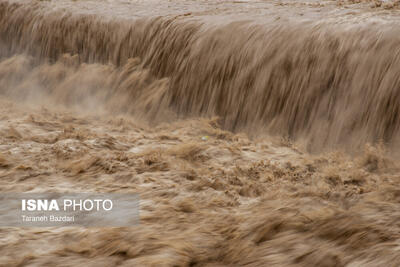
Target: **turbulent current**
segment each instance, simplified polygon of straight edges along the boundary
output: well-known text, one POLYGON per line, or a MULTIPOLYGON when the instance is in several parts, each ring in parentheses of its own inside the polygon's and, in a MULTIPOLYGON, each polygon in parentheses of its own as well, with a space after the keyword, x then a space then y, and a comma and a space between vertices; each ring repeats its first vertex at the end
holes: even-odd
POLYGON ((12 90, 11 94, 27 96, 27 82, 63 102, 73 104, 77 101, 87 101, 115 108, 122 112, 137 112, 164 120, 166 111, 179 117, 196 116, 219 116, 224 128, 235 131, 245 131, 252 134, 265 132, 285 136, 291 139, 305 139, 311 150, 341 144, 355 148, 368 142, 382 142, 396 145, 399 141, 400 111, 399 69, 400 57, 400 31, 393 26, 347 27, 325 24, 271 22, 266 25, 257 25, 249 22, 231 23, 220 26, 212 26, 196 21, 184 21, 173 18, 138 19, 134 21, 105 20, 95 16, 75 15, 63 10, 47 14, 37 4, 27 5, 0 3, 0 38, 3 42, 1 52, 2 59, 0 73, 2 92, 12 90), (9 56, 23 53, 23 56, 9 56))
POLYGON ((0 0, 0 193, 20 192, 97 193, 134 193, 140 196, 140 224, 131 227, 109 228, 60 227, 46 228, 0 227, 0 266, 352 266, 400 266, 400 81, 400 1, 360 0, 320 1, 282 0, 0 0))

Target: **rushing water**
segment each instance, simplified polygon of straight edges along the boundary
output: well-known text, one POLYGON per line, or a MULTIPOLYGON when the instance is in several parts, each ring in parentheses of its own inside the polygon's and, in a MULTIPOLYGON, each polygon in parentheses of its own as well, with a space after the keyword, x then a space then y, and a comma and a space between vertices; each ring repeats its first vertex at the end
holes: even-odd
POLYGON ((140 195, 140 225, 122 228, 0 228, 0 266, 347 266, 400 266, 400 167, 398 159, 400 136, 400 35, 397 2, 341 1, 246 1, 158 0, 72 1, 0 0, 0 192, 57 192, 136 193, 140 195))
MULTIPOLYGON (((123 100, 118 106, 119 111, 138 112, 154 116, 167 110, 181 117, 196 115, 219 116, 224 128, 235 131, 243 130, 253 134, 264 132, 285 136, 294 139, 306 139, 310 149, 319 149, 340 144, 355 148, 368 142, 382 141, 396 146, 399 140, 400 110, 400 80, 399 76, 400 44, 399 30, 390 25, 382 29, 377 26, 342 28, 332 25, 318 25, 307 23, 271 23, 259 26, 244 22, 232 23, 218 27, 208 27, 198 22, 162 18, 127 21, 102 20, 95 16, 74 15, 66 12, 47 15, 39 9, 32 10, 23 5, 2 3, 0 10, 0 39, 4 41, 2 52, 3 61, 1 73, 7 73, 13 63, 19 64, 21 60, 6 59, 11 55, 23 53, 34 57, 15 67, 22 68, 30 73, 35 72, 42 78, 39 87, 51 88, 51 95, 61 94, 68 100, 81 98, 81 90, 90 87, 102 96, 100 104, 107 105, 119 98, 123 100), (76 78, 89 68, 96 69, 101 76, 76 78), (66 53, 74 56, 73 63, 64 61, 66 53), (64 88, 66 83, 75 88, 83 88, 68 91, 64 88), (64 73, 55 77, 53 72, 64 73), (78 86, 82 81, 86 82, 84 86, 78 86)), ((9 74, 1 77, 9 82, 9 74)), ((87 98, 91 97, 89 92, 84 92, 87 98)), ((20 84, 25 79, 16 78, 20 84)))

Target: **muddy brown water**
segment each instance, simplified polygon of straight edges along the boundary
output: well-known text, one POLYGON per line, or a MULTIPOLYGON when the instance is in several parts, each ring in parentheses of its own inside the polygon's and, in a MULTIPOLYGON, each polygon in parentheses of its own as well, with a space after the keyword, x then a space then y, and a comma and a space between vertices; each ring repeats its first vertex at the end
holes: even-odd
POLYGON ((0 264, 7 266, 69 266, 80 264, 91 266, 345 266, 396 266, 400 264, 399 185, 400 177, 398 159, 400 135, 400 46, 398 2, 356 1, 21 1, 1 0, 0 8, 0 190, 4 192, 69 192, 135 192, 141 195, 141 224, 135 227, 111 229, 59 228, 31 229, 0 228, 0 264))

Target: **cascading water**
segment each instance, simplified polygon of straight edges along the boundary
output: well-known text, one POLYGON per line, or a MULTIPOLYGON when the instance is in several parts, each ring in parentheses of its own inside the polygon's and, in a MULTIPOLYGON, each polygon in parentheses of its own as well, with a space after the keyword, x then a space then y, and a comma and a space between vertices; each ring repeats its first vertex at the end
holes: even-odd
MULTIPOLYGON (((302 138, 307 140, 311 150, 341 144, 357 146, 370 142, 396 143, 399 139, 400 111, 400 69, 399 30, 392 27, 381 29, 372 26, 366 30, 356 27, 345 30, 328 25, 292 24, 272 23, 266 26, 259 26, 248 23, 232 23, 218 27, 206 27, 200 23, 158 18, 154 19, 142 19, 132 22, 107 21, 95 16, 74 15, 68 12, 44 14, 38 7, 5 3, 1 4, 0 37, 5 48, 1 49, 3 73, 10 69, 8 56, 24 53, 31 56, 28 73, 40 71, 39 76, 43 78, 39 87, 52 87, 51 94, 62 94, 65 99, 79 98, 85 87, 96 87, 96 94, 102 94, 101 103, 106 105, 118 98, 124 99, 123 104, 118 104, 119 111, 135 111, 143 113, 163 114, 168 108, 181 117, 192 115, 219 116, 224 127, 231 130, 243 130, 253 134, 263 132, 285 136, 295 139, 302 138), (98 80, 92 78, 94 85, 80 84, 81 79, 71 79, 67 78, 69 71, 81 73, 81 68, 92 68, 88 64, 96 64, 102 74, 98 80), (76 57, 72 67, 58 61, 65 53, 76 57), (63 74, 49 80, 43 77, 54 74, 51 69, 60 68, 60 64, 70 71, 62 70, 63 74), (73 84, 74 90, 53 86, 67 81, 73 84), (47 64, 48 74, 42 64, 47 64)), ((2 78, 2 84, 8 87, 9 74, 2 78)), ((90 98, 90 93, 86 91, 85 96, 90 98)))
MULTIPOLYGON (((400 21, 398 1, 362 0, 321 1, 317 0, 51 0, 0 0, 0 266, 355 266, 400 266, 400 167, 398 157, 400 141, 400 21), (39 228, 2 227, 20 216, 18 208, 3 203, 17 192, 138 194, 141 200, 128 208, 139 211, 140 223, 127 227, 64 227, 39 228)), ((115 221, 129 217, 121 211, 115 215, 115 221)), ((96 222, 105 222, 101 216, 96 222)))

